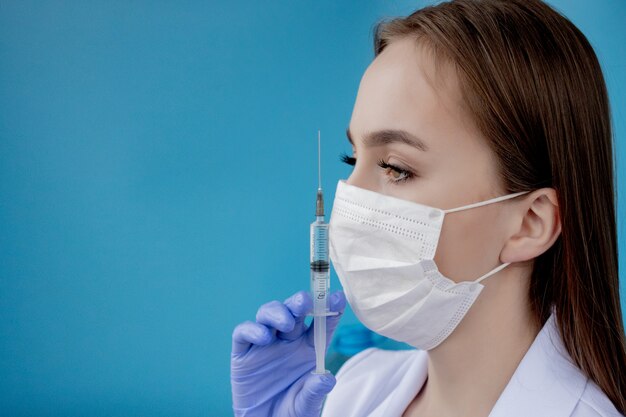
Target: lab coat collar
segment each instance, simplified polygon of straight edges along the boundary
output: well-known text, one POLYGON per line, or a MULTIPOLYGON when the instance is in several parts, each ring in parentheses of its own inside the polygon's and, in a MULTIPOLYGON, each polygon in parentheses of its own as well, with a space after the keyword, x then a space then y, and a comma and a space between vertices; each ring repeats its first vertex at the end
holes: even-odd
POLYGON ((554 305, 551 310, 551 314, 526 353, 492 410, 488 417, 517 417, 540 416, 563 417, 570 416, 583 393, 588 379, 573 362, 566 350, 556 326, 556 315, 554 305))

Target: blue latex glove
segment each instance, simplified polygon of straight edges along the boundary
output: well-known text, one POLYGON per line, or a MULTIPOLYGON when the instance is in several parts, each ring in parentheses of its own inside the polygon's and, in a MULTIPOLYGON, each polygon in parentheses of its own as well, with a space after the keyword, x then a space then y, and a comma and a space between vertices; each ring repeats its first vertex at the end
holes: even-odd
MULTIPOLYGON (((260 307, 256 316, 256 322, 247 321, 238 325, 233 332, 231 359, 231 380, 234 416, 259 417, 277 416, 284 417, 318 417, 325 397, 333 388, 336 382, 333 374, 319 375, 310 373, 315 369, 315 360, 313 322, 307 327, 304 322, 306 315, 312 311, 313 304, 309 292, 302 291, 293 295, 282 303, 274 300, 260 307)), ((327 348, 346 305, 346 300, 343 292, 338 291, 330 295, 330 309, 340 314, 327 317, 327 348)))

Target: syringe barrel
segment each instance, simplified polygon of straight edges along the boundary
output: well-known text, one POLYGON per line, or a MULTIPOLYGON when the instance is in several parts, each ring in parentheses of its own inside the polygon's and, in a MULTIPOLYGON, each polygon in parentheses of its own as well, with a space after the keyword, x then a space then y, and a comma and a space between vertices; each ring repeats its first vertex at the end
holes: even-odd
POLYGON ((311 289, 314 305, 314 315, 323 314, 329 312, 329 301, 328 297, 330 282, 329 258, 328 253, 328 224, 318 217, 316 221, 311 224, 310 234, 311 240, 310 258, 311 274, 311 289))
POLYGON ((329 271, 324 272, 311 270, 311 290, 313 301, 313 316, 326 315, 329 311, 329 299, 328 294, 330 290, 329 286, 330 282, 329 277, 329 271))
POLYGON ((327 266, 329 261, 328 236, 329 225, 319 218, 310 225, 310 259, 312 270, 313 268, 313 263, 318 262, 321 268, 323 264, 319 261, 325 262, 327 266))

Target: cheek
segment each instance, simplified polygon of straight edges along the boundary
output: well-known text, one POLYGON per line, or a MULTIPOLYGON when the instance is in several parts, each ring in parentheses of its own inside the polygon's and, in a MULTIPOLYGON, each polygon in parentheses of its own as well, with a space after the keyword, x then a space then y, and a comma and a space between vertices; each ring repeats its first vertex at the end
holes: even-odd
POLYGON ((499 255, 501 250, 499 237, 499 232, 502 228, 500 222, 499 211, 489 206, 485 206, 477 209, 447 214, 444 219, 443 226, 434 259, 440 272, 445 276, 456 282, 467 281, 472 281, 499 265, 499 255))

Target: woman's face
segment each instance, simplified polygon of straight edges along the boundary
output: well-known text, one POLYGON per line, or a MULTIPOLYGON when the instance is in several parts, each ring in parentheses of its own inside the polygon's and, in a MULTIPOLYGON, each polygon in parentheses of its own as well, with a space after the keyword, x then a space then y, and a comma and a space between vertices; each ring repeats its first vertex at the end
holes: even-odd
MULTIPOLYGON (((349 127, 349 136, 353 145, 353 155, 357 162, 347 182, 353 185, 388 195, 443 209, 453 208, 506 194, 497 173, 497 161, 486 140, 478 131, 463 108, 458 81, 452 68, 446 65, 435 71, 433 57, 412 38, 394 40, 369 66, 362 78, 349 127), (379 166, 380 160, 405 172, 379 166), (403 142, 402 138, 421 143, 417 147, 403 142)), ((446 214, 434 260, 442 273, 456 282, 474 280, 500 264, 500 252, 504 244, 506 201, 463 211, 446 214)))

